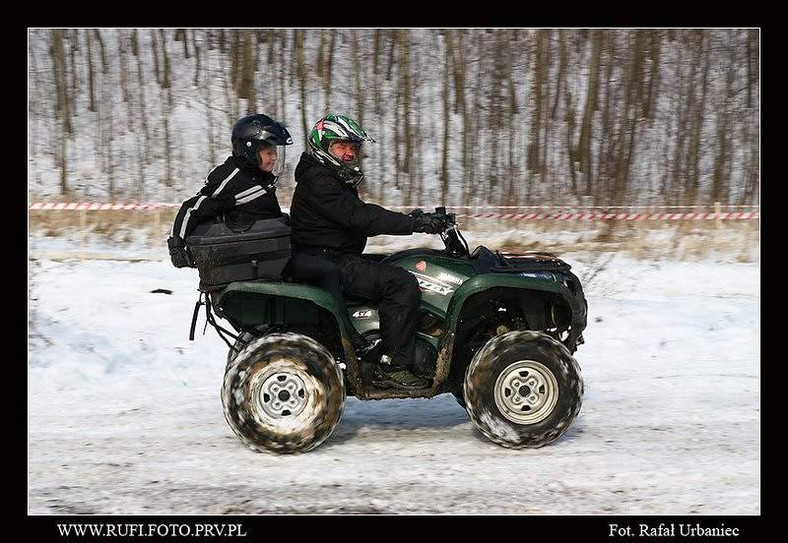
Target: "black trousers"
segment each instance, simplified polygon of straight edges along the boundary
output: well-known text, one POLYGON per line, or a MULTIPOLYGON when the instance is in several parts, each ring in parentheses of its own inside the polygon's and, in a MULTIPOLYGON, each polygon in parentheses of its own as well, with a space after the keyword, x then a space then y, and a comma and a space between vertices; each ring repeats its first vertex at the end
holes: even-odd
POLYGON ((294 251, 282 274, 299 282, 309 283, 329 291, 337 301, 343 311, 347 313, 342 285, 341 269, 329 260, 301 252, 294 251))
POLYGON ((392 366, 411 369, 415 355, 415 337, 418 309, 421 297, 417 278, 402 268, 366 259, 358 255, 316 250, 300 250, 295 253, 288 267, 289 274, 296 279, 314 283, 328 290, 337 297, 344 309, 344 295, 363 299, 377 304, 380 321, 381 353, 392 357, 392 366))

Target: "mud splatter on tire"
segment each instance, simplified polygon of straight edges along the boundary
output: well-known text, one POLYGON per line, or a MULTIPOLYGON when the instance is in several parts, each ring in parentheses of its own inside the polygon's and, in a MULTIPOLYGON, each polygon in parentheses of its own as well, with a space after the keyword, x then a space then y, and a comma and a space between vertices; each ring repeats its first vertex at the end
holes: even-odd
POLYGON ((228 362, 222 390, 222 400, 226 420, 237 436, 253 450, 283 453, 306 452, 323 443, 333 432, 340 421, 345 405, 344 380, 340 368, 327 350, 309 337, 292 333, 275 333, 255 339, 228 362))
POLYGON ((528 331, 514 331, 495 337, 477 352, 469 365, 464 382, 464 397, 467 411, 475 427, 491 441, 508 448, 538 448, 553 442, 566 432, 579 412, 582 404, 583 383, 579 366, 564 345, 544 333, 528 331))

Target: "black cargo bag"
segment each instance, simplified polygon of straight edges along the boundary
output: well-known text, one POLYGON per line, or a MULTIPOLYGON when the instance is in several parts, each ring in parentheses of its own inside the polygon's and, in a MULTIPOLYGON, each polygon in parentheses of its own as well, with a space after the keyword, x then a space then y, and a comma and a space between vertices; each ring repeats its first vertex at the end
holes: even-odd
POLYGON ((197 226, 192 234, 186 238, 186 244, 199 272, 201 290, 207 291, 219 289, 234 281, 275 281, 281 279, 283 269, 291 257, 290 228, 281 218, 259 220, 244 224, 235 224, 224 222, 203 223, 197 226))

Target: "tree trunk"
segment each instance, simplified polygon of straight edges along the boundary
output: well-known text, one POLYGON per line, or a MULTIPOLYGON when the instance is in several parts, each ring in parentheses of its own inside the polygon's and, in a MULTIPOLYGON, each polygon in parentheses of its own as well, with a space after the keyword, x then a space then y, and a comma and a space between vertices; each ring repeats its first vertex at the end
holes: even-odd
POLYGON ((50 48, 55 75, 56 105, 55 111, 61 128, 61 135, 55 139, 60 139, 59 153, 55 156, 60 172, 60 187, 61 195, 65 196, 69 195, 68 178, 67 141, 72 131, 70 106, 67 94, 66 72, 65 67, 66 61, 63 40, 63 31, 58 29, 50 30, 51 44, 50 48))
POLYGON ((698 55, 696 64, 701 72, 700 95, 700 101, 692 112, 693 117, 691 122, 692 134, 689 145, 689 165, 687 173, 687 179, 689 188, 687 196, 687 204, 696 205, 700 186, 700 170, 702 129, 706 115, 706 107, 709 69, 710 65, 710 48, 708 42, 707 31, 701 31, 698 35, 698 55))
MULTIPOLYGON (((592 48, 584 112, 581 126, 578 146, 572 155, 572 162, 579 162, 579 171, 583 174, 585 187, 585 194, 590 195, 593 191, 593 184, 591 144, 594 114, 597 109, 597 99, 599 91, 599 76, 602 52, 602 31, 594 30, 591 34, 592 48)), ((609 78, 605 82, 609 85, 609 78)))
MULTIPOLYGON (((193 86, 198 87, 200 86, 200 74, 202 67, 202 47, 197 37, 197 30, 192 29, 189 33, 192 41, 195 59, 195 71, 193 81, 193 86)), ((210 102, 206 105, 210 106, 210 102)))
POLYGON ((604 80, 605 96, 602 110, 600 142, 597 158, 598 173, 595 182, 592 186, 595 206, 605 201, 609 202, 611 197, 607 188, 610 177, 612 158, 615 153, 615 149, 613 137, 613 117, 611 109, 612 97, 616 92, 616 84, 613 80, 613 75, 617 52, 615 34, 611 34, 605 37, 603 45, 607 53, 607 61, 605 65, 605 75, 604 80))
POLYGON ((89 103, 88 110, 95 113, 97 110, 95 96, 95 77, 92 54, 92 39, 89 31, 85 29, 86 57, 88 73, 89 103))
POLYGON ((137 33, 136 28, 132 34, 132 50, 137 52, 136 56, 137 60, 136 68, 137 68, 138 93, 137 112, 138 113, 141 127, 141 134, 142 146, 144 150, 143 155, 144 163, 150 162, 150 136, 146 110, 145 73, 143 66, 143 62, 142 55, 139 55, 137 33))
POLYGON ((175 29, 174 36, 174 41, 182 43, 183 51, 183 55, 186 60, 191 58, 188 41, 189 42, 188 30, 184 29, 175 29))
POLYGON ((502 128, 506 126, 504 115, 505 107, 504 86, 506 79, 507 61, 506 56, 507 42, 507 30, 495 30, 492 42, 493 60, 488 80, 490 86, 487 109, 488 113, 486 126, 488 127, 489 147, 490 152, 485 165, 487 170, 487 190, 484 196, 485 201, 497 200, 497 195, 500 172, 498 166, 500 159, 500 144, 502 128))
POLYGON ((441 191, 441 202, 445 203, 447 199, 449 186, 448 158, 449 152, 450 110, 450 92, 449 77, 452 64, 453 50, 453 39, 451 30, 445 31, 445 44, 444 63, 443 86, 442 99, 443 111, 443 135, 441 161, 441 173, 440 177, 441 191))
POLYGON ((72 109, 68 93, 68 86, 66 72, 66 61, 62 30, 51 30, 51 52, 55 75, 56 112, 61 123, 64 133, 69 136, 72 134, 73 130, 71 119, 72 109))
POLYGON ((638 115, 637 110, 637 99, 639 90, 642 86, 642 60, 644 37, 643 31, 635 31, 635 46, 632 56, 631 66, 625 82, 625 99, 619 133, 619 153, 613 197, 614 205, 619 206, 623 204, 627 196, 629 185, 629 176, 632 154, 634 149, 638 115))
POLYGON ((758 84, 759 72, 759 30, 755 29, 747 30, 747 37, 746 41, 747 47, 747 108, 753 108, 753 98, 754 94, 753 90, 758 84))
POLYGON ((410 34, 410 30, 400 30, 398 39, 399 43, 398 54, 398 62, 400 86, 401 91, 400 98, 403 123, 402 138, 404 142, 404 151, 401 163, 400 169, 403 173, 410 174, 411 169, 410 166, 413 149, 411 122, 411 99, 412 87, 411 83, 410 34))
POLYGON ((80 93, 80 80, 77 68, 77 57, 80 52, 79 39, 79 30, 74 29, 70 32, 69 41, 71 46, 70 49, 70 66, 71 84, 70 101, 75 101, 80 93))
MULTIPOLYGON (((572 91, 566 83, 566 71, 568 70, 569 58, 567 38, 566 30, 560 30, 560 51, 562 70, 564 74, 564 81, 563 88, 566 129, 566 155, 567 163, 570 171, 571 191, 575 197, 578 193, 577 178, 573 156, 573 146, 576 117, 573 105, 572 91)), ((558 97, 561 87, 559 81, 559 88, 556 95, 558 97)), ((555 106, 552 114, 555 114, 555 106)))
POLYGON ((330 111, 331 105, 331 92, 333 84, 332 72, 334 51, 336 40, 337 31, 332 29, 333 30, 329 30, 330 36, 328 49, 326 52, 324 61, 325 63, 325 77, 323 86, 324 94, 325 111, 330 111))
POLYGON ((281 121, 285 122, 287 117, 286 112, 287 111, 286 102, 287 72, 291 69, 288 62, 285 61, 287 52, 287 45, 289 41, 286 35, 286 31, 279 31, 280 40, 279 42, 280 52, 280 63, 282 67, 282 73, 279 82, 280 98, 279 102, 281 110, 281 121))
POLYGON ((109 72, 109 65, 106 52, 105 46, 101 32, 98 28, 94 30, 94 35, 98 44, 99 52, 102 65, 102 74, 106 76, 109 72))
POLYGON ((532 86, 533 106, 532 118, 530 130, 530 140, 527 153, 528 157, 528 169, 533 174, 540 174, 542 170, 540 163, 541 152, 540 148, 541 140, 542 118, 542 87, 544 66, 543 63, 543 35, 541 30, 536 30, 534 39, 536 43, 535 50, 532 62, 533 66, 532 86))
POLYGON ((383 50, 383 31, 377 28, 374 32, 373 44, 373 93, 374 113, 380 118, 382 109, 382 102, 381 97, 379 68, 381 55, 383 50))
POLYGON ((208 142, 208 160, 209 164, 217 164, 217 155, 215 129, 215 122, 213 113, 214 109, 213 104, 212 84, 213 80, 210 70, 211 55, 207 54, 205 56, 204 68, 205 72, 203 90, 204 88, 206 107, 205 107, 208 142))
POLYGON ((238 98, 247 100, 246 114, 251 114, 256 113, 257 108, 256 99, 255 71, 255 53, 256 47, 254 33, 250 30, 241 30, 239 37, 239 54, 240 82, 238 90, 238 98))
POLYGON ((725 67, 725 84, 723 98, 717 108, 718 113, 717 117, 716 154, 713 171, 711 201, 727 201, 729 188, 728 184, 730 155, 730 139, 729 135, 730 125, 730 103, 733 96, 733 85, 735 74, 735 65, 736 61, 734 57, 735 51, 733 45, 729 43, 730 55, 725 67))
POLYGON ((676 142, 672 164, 672 176, 670 188, 667 193, 668 197, 668 203, 673 204, 678 204, 681 186, 682 170, 686 133, 685 127, 686 117, 686 113, 685 96, 688 95, 686 88, 686 84, 682 59, 682 48, 678 47, 678 59, 676 65, 675 85, 678 90, 677 95, 675 138, 676 142))
POLYGON ((550 62, 551 50, 552 30, 541 30, 542 36, 542 71, 541 69, 542 82, 540 86, 540 117, 543 126, 541 128, 543 141, 541 145, 542 157, 540 161, 541 181, 543 186, 547 185, 549 186, 551 171, 548 161, 548 151, 550 147, 550 140, 551 124, 550 119, 547 113, 549 106, 550 88, 550 62))
POLYGON ((308 133, 309 128, 307 122, 307 99, 306 95, 307 83, 307 75, 305 63, 304 40, 304 30, 294 30, 294 40, 298 79, 302 128, 302 134, 304 134, 304 148, 308 149, 308 133))
MULTIPOLYGON (((126 42, 125 36, 123 32, 119 30, 118 35, 118 53, 120 69, 120 84, 124 103, 128 104, 130 101, 130 91, 127 77, 128 69, 127 63, 126 42)), ((132 119, 129 115, 128 120, 131 125, 132 119)))
POLYGON ((469 144, 470 136, 468 132, 470 123, 465 94, 465 84, 467 73, 465 43, 465 31, 451 29, 446 31, 447 43, 452 60, 452 68, 454 88, 454 114, 460 114, 462 119, 461 142, 461 169, 463 180, 469 176, 469 144))
MULTIPOLYGON (((365 118, 364 114, 365 110, 365 90, 363 84, 363 64, 361 58, 358 31, 350 30, 351 40, 351 54, 353 66, 355 93, 356 111, 356 117, 360 125, 364 128, 365 118)), ((358 159, 359 165, 363 172, 363 167, 364 153, 362 152, 358 159)))
POLYGON ((661 48, 661 35, 660 31, 651 31, 649 34, 649 58, 651 62, 650 73, 648 83, 647 97, 644 106, 643 116, 648 119, 653 123, 656 109, 656 103, 659 96, 660 80, 661 48))

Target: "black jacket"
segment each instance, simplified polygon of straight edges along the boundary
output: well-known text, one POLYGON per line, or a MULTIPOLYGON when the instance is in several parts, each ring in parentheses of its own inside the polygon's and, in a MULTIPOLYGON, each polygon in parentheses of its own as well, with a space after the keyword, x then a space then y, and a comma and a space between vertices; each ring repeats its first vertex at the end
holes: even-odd
POLYGON ((224 212, 228 221, 242 223, 283 216, 275 193, 274 176, 257 169, 243 168, 232 155, 224 163, 217 166, 208 174, 204 185, 195 197, 188 199, 181 206, 173 223, 172 235, 185 239, 198 224, 209 220, 224 212))
POLYGON ((345 253, 362 254, 368 237, 382 234, 399 235, 413 234, 413 218, 408 215, 391 211, 376 205, 363 202, 359 197, 356 189, 343 181, 328 167, 323 165, 307 153, 303 153, 295 171, 296 188, 293 195, 290 210, 293 243, 296 249, 308 247, 334 249, 345 253))

